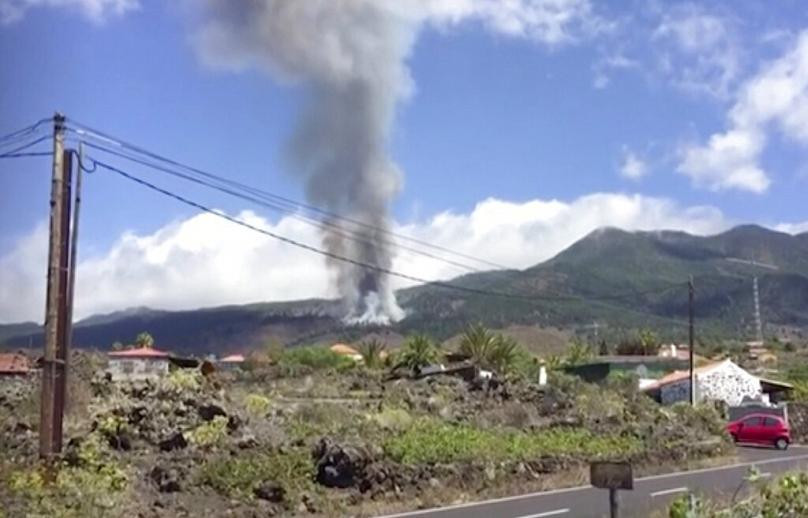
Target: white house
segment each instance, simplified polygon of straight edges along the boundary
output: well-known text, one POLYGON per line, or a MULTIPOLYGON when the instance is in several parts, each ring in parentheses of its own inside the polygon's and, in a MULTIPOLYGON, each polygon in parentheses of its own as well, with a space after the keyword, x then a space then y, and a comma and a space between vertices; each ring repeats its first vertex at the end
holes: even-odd
POLYGON ((169 372, 170 358, 170 353, 150 348, 139 348, 120 351, 115 351, 108 353, 109 358, 108 371, 111 375, 113 380, 135 380, 159 377, 169 372))
MULTIPOLYGON (((763 393, 760 379, 746 371, 728 359, 694 369, 696 396, 697 401, 709 400, 714 401, 723 401, 732 406, 738 406, 745 398, 758 399, 763 398, 763 393)), ((669 404, 677 402, 690 400, 690 382, 689 371, 676 371, 643 388, 644 392, 650 392, 663 404, 669 404)))

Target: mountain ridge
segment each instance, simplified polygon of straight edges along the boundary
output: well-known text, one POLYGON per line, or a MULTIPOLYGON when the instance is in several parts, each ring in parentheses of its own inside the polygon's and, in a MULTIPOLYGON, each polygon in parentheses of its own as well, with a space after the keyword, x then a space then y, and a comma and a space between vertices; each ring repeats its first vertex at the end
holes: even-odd
MULTIPOLYGON (((546 261, 521 270, 498 270, 469 274, 453 279, 450 284, 492 293, 481 295, 434 285, 421 285, 398 291, 399 302, 407 312, 406 318, 390 328, 393 333, 427 332, 439 338, 449 338, 470 322, 480 321, 493 327, 520 325, 574 329, 596 321, 613 330, 652 327, 676 340, 684 335, 687 312, 687 279, 693 275, 697 289, 696 308, 701 328, 717 335, 740 338, 748 334, 752 312, 752 280, 757 276, 765 319, 771 328, 808 330, 808 233, 792 235, 753 225, 742 225, 711 236, 698 236, 679 231, 628 231, 610 227, 595 230, 546 261)), ((75 325, 77 344, 104 348, 115 341, 131 341, 138 332, 148 330, 158 341, 186 352, 239 352, 273 340, 289 345, 341 339, 353 340, 374 329, 343 325, 339 318, 339 300, 312 299, 299 301, 259 303, 177 311, 136 308, 92 316, 75 325)), ((11 334, 0 325, 0 341, 12 346, 41 343, 41 332, 32 332, 29 323, 22 333, 11 334)))

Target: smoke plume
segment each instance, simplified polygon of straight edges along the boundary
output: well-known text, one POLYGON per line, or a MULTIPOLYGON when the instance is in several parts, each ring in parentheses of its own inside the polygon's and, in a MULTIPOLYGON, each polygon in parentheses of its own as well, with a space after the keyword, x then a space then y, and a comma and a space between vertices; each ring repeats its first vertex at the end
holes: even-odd
MULTIPOLYGON (((323 244, 329 252, 384 269, 392 267, 392 250, 385 245, 383 233, 390 225, 389 204, 400 188, 401 174, 388 152, 388 141, 397 102, 408 94, 410 81, 404 61, 413 40, 413 24, 385 7, 385 2, 358 0, 289 0, 245 1, 218 0, 210 2, 211 16, 199 35, 204 57, 215 64, 233 67, 261 65, 283 79, 304 83, 308 97, 299 125, 288 146, 291 169, 304 179, 308 202, 328 210, 371 225, 379 231, 334 220, 323 232, 323 244), (348 241, 340 227, 348 224, 352 232, 359 233, 358 239, 348 241)), ((387 274, 345 262, 329 260, 339 291, 347 306, 347 320, 354 322, 388 323, 403 318, 403 312, 397 304, 387 274)))
MULTIPOLYGON (((392 251, 383 244, 382 234, 389 225, 389 204, 400 189, 402 176, 387 150, 396 107, 411 92, 412 83, 405 63, 419 27, 426 22, 447 26, 474 17, 496 32, 534 39, 550 45, 572 40, 572 30, 589 25, 591 11, 588 0, 461 0, 449 2, 442 0, 206 0, 205 19, 195 38, 202 59, 212 66, 239 69, 257 66, 269 70, 276 78, 304 85, 308 98, 304 113, 288 147, 292 170, 305 179, 307 199, 313 204, 374 226, 377 230, 359 229, 359 240, 345 240, 340 221, 330 222, 337 230, 323 230, 323 244, 330 252, 387 270, 392 266, 392 251)), ((338 261, 330 261, 340 293, 347 305, 347 321, 387 323, 403 317, 386 274, 338 261)))

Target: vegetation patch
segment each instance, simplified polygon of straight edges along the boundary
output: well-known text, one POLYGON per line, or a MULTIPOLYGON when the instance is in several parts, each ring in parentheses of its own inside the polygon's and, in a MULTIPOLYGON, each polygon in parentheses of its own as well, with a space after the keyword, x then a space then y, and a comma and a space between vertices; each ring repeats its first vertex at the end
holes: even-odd
POLYGON ((613 435, 594 435, 583 428, 556 428, 534 432, 523 432, 502 428, 484 429, 462 424, 452 424, 428 418, 418 420, 403 432, 386 440, 383 446, 385 451, 392 459, 405 464, 446 463, 479 459, 491 461, 528 460, 549 456, 573 456, 583 459, 629 456, 641 450, 642 445, 636 438, 613 435))
POLYGON ((307 367, 314 370, 331 369, 341 370, 353 367, 356 363, 352 359, 338 354, 325 347, 320 347, 311 346, 307 347, 295 347, 283 351, 278 362, 280 366, 290 368, 307 367))
POLYGON ((7 481, 12 494, 24 500, 27 509, 26 516, 49 516, 61 518, 71 518, 121 515, 115 511, 129 485, 129 478, 124 470, 112 460, 99 436, 94 433, 87 436, 77 448, 71 463, 60 463, 49 471, 43 466, 20 470, 12 473, 7 481))
POLYGON ((229 497, 245 499, 253 499, 256 488, 266 482, 274 482, 280 484, 289 495, 294 498, 301 493, 313 487, 312 475, 314 468, 310 452, 301 448, 285 450, 240 457, 222 457, 208 461, 200 468, 197 478, 199 483, 210 487, 220 493, 229 497))

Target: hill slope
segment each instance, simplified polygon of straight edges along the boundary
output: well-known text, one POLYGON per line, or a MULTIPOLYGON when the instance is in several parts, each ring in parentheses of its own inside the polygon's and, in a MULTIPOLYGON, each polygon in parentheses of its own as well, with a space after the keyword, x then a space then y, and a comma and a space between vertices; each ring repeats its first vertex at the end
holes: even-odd
MULTIPOLYGON (((482 295, 427 285, 399 291, 399 300, 409 316, 386 332, 428 332, 442 339, 454 335, 470 322, 479 321, 499 329, 512 325, 575 328, 596 322, 610 329, 654 327, 672 338, 685 337, 687 309, 687 279, 692 274, 696 287, 696 312, 700 330, 735 338, 750 336, 753 307, 752 278, 758 277, 763 318, 771 330, 775 326, 808 330, 808 233, 794 236, 755 226, 740 226, 718 235, 705 237, 670 231, 628 232, 612 228, 598 229, 548 261, 522 271, 493 271, 462 276, 451 283, 496 294, 482 295)), ((92 317, 76 326, 76 343, 87 346, 106 347, 114 341, 129 341, 140 331, 149 330, 158 342, 186 352, 243 350, 271 340, 292 344, 358 338, 372 329, 343 327, 337 318, 338 304, 332 301, 313 300, 284 303, 259 304, 174 312, 139 309, 92 317)), ((0 339, 13 346, 40 345, 42 337, 26 326, 21 333, 0 325, 0 339)))

